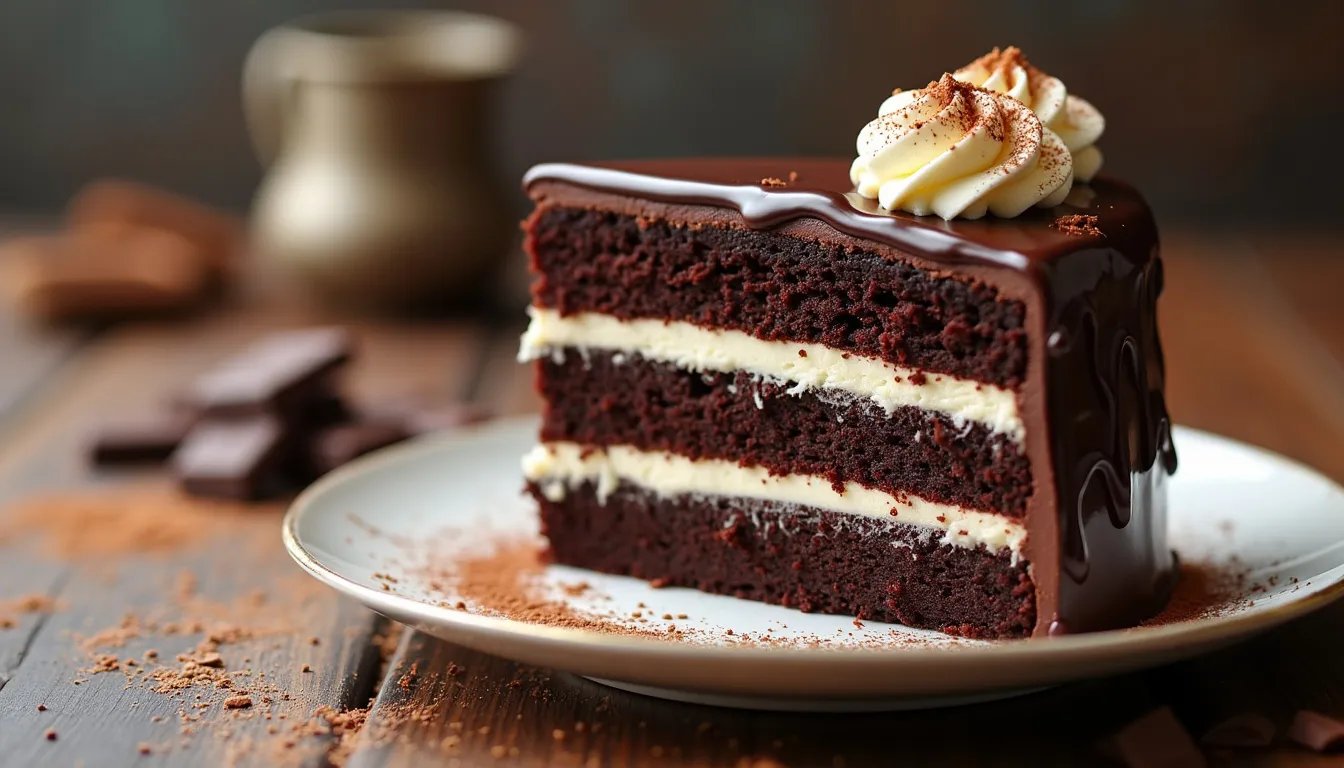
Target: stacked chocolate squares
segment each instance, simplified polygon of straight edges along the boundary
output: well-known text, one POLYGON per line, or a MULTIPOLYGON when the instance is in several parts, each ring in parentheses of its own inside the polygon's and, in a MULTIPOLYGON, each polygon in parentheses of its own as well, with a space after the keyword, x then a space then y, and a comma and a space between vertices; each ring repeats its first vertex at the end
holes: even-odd
POLYGON ((108 428, 96 437, 92 447, 92 461, 101 465, 167 461, 185 492, 201 496, 248 500, 286 494, 360 455, 433 429, 448 428, 476 420, 477 415, 464 408, 426 409, 407 404, 370 412, 351 407, 340 391, 337 377, 353 356, 353 341, 347 332, 332 327, 281 332, 263 338, 197 378, 174 402, 174 408, 152 420, 108 428))

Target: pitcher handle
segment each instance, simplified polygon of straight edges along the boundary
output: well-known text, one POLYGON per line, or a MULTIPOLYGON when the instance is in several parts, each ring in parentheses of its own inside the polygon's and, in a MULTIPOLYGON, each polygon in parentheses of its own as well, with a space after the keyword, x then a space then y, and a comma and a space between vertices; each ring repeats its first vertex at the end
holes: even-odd
POLYGON ((269 166, 280 152, 293 90, 298 82, 291 68, 293 39, 285 28, 276 28, 266 32, 257 39, 248 53, 243 67, 242 92, 245 123, 256 155, 263 166, 269 166))

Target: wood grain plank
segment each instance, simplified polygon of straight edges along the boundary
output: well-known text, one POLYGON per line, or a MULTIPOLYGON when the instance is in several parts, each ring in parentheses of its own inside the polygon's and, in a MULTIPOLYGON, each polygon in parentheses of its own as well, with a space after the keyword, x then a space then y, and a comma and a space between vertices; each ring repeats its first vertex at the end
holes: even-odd
MULTIPOLYGON (((31 591, 47 594, 58 600, 59 609, 49 615, 25 617, 17 628, 0 632, 0 725, 0 754, 16 764, 63 764, 131 761, 146 744, 152 761, 269 764, 278 758, 272 750, 320 704, 341 708, 364 703, 376 688, 377 654, 372 640, 382 620, 310 582, 285 556, 278 539, 279 506, 272 505, 230 520, 230 532, 207 546, 153 555, 84 561, 53 557, 11 527, 8 541, 0 542, 0 601, 31 591), (255 701, 252 709, 223 711, 216 696, 201 699, 210 705, 197 711, 194 690, 177 699, 128 682, 122 673, 89 674, 90 656, 79 647, 78 638, 118 624, 124 614, 174 613, 173 591, 194 582, 192 600, 227 613, 242 601, 275 601, 301 630, 261 633, 220 650, 231 669, 246 665, 274 685, 273 702, 255 701), (184 723, 178 709, 203 719, 184 723), (59 734, 54 742, 43 737, 49 727, 59 734), (181 727, 194 732, 184 743, 181 727)), ((0 502, 55 489, 106 487, 112 499, 139 475, 93 473, 85 466, 82 449, 87 431, 100 420, 150 409, 162 404, 174 387, 258 335, 276 328, 304 324, 300 312, 240 310, 236 308, 182 324, 134 326, 113 332, 68 366, 11 428, 0 446, 0 502)), ((480 352, 476 329, 469 324, 440 326, 385 324, 355 326, 364 353, 352 372, 350 390, 366 398, 412 393, 459 397, 468 384, 480 352)), ((176 653, 193 649, 205 633, 164 627, 161 622, 115 651, 120 658, 139 657, 153 647, 164 665, 173 666, 176 653)), ((285 759, 323 764, 334 738, 305 732, 294 735, 285 759)))
POLYGON ((31 325, 6 309, 0 310, 0 358, 6 370, 0 377, 0 424, 22 406, 61 365, 69 360, 92 336, 92 332, 73 329, 50 328, 31 325))
POLYGON ((664 701, 627 693, 573 675, 529 667, 461 648, 416 633, 402 646, 377 700, 350 766, 402 766, 457 759, 461 765, 480 765, 502 758, 505 765, 642 766, 665 765, 730 766, 857 766, 890 764, 897 751, 904 765, 1018 764, 1012 754, 1030 755, 1030 765, 1085 765, 1098 761, 1098 743, 1115 723, 1123 723, 1154 705, 1156 673, 1072 685, 1003 702, 941 710, 864 714, 779 713, 728 709, 664 701), (999 756, 996 745, 1012 744, 1015 752, 999 756), (1070 714, 1088 712, 1081 722, 1070 714))
POLYGON ((1344 285, 1344 240, 1338 233, 1320 232, 1284 237, 1282 233, 1258 233, 1238 239, 1243 248, 1253 251, 1264 270, 1280 288, 1283 295, 1291 301, 1291 308, 1320 339, 1334 360, 1344 362, 1344 303, 1339 298, 1344 285))
MULTIPOLYGON (((25 399, 39 387, 41 383, 93 336, 91 329, 51 327, 31 322, 17 315, 11 306, 0 303, 0 359, 5 367, 0 379, 0 423, 22 405, 25 399)), ((22 217, 8 215, 0 219, 0 240, 22 235, 49 231, 58 224, 53 218, 42 216, 22 217)), ((6 257, 0 251, 0 259, 6 257)))

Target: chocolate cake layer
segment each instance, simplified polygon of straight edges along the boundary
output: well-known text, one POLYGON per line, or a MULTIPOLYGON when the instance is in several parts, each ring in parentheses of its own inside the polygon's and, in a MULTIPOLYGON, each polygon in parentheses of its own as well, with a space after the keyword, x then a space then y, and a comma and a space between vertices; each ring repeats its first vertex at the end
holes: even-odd
POLYGON ((889 414, 863 398, 823 397, 812 391, 789 395, 786 384, 762 380, 747 374, 699 374, 627 354, 617 363, 611 353, 569 351, 562 363, 548 359, 537 362, 537 386, 546 403, 541 434, 542 441, 569 441, 593 445, 626 444, 640 449, 673 452, 693 459, 715 458, 759 465, 779 474, 799 473, 826 476, 838 485, 850 480, 893 494, 912 493, 929 500, 1021 518, 1033 489, 1029 464, 1018 444, 977 424, 956 425, 945 416, 915 407, 900 408, 889 414))
POLYGON ((600 503, 592 484, 572 488, 558 501, 548 500, 535 485, 529 489, 540 506, 542 524, 554 561, 593 570, 637 577, 816 612, 842 614, 973 637, 1025 637, 1036 623, 1034 589, 1024 561, 1013 565, 1009 554, 942 545, 919 527, 851 515, 745 499, 688 496, 661 498, 632 486, 620 485, 600 503))
POLYGON ((526 221, 527 247, 532 260, 534 304, 566 313, 595 312, 621 317, 683 320, 704 326, 741 330, 767 340, 814 342, 916 368, 1015 388, 1022 382, 1026 368, 1025 308, 1022 302, 1003 300, 991 286, 973 280, 934 276, 909 264, 893 261, 874 252, 855 251, 764 230, 740 228, 694 228, 663 221, 645 221, 617 213, 544 205, 526 221))
POLYGON ((1014 219, 946 220, 885 210, 854 193, 849 158, 771 158, 702 158, 536 166, 523 181, 538 209, 529 221, 535 302, 563 313, 618 300, 628 290, 634 304, 656 311, 666 303, 694 322, 720 319, 760 338, 803 330, 891 362, 881 351, 900 353, 894 364, 937 371, 940 363, 986 383, 1011 385, 1035 491, 1027 501, 1024 555, 1032 564, 1038 635, 1095 631, 1134 625, 1159 610, 1169 596, 1176 568, 1166 535, 1166 479, 1177 467, 1163 391, 1163 364, 1155 308, 1163 284, 1158 236, 1151 212, 1136 189, 1100 176, 1051 209, 1033 209, 1014 219), (909 280, 885 280, 900 264, 909 264, 909 280), (1090 223, 1084 232, 1067 224, 1080 216, 1090 223), (615 211, 611 221, 578 211, 615 211), (553 221, 543 218, 563 208, 572 212, 553 221), (619 231, 605 234, 592 230, 609 223, 619 231), (938 293, 933 284, 963 286, 938 293))

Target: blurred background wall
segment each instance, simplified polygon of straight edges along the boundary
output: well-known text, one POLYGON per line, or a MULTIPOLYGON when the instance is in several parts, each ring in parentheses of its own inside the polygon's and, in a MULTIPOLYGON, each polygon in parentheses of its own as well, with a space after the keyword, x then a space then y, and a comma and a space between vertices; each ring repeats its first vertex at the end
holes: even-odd
MULTIPOLYGON (((1344 211, 1344 153, 1335 145, 1344 126, 1344 1, 1266 2, 1092 0, 1071 3, 1025 0, 911 2, 692 0, 623 3, 597 0, 459 0, 419 5, 489 12, 517 22, 528 35, 528 51, 519 72, 501 91, 496 150, 501 178, 510 184, 531 162, 552 159, 731 153, 850 154, 855 135, 893 86, 916 87, 998 45, 1017 44, 1038 64, 1100 107, 1109 120, 1103 146, 1109 171, 1136 182, 1151 198, 1162 221, 1334 227, 1344 211)), ((83 181, 106 174, 135 178, 242 210, 261 174, 245 137, 238 93, 240 65, 252 41, 265 29, 299 14, 353 5, 329 0, 22 0, 0 4, 0 209, 54 211, 83 181)), ((359 8, 417 5, 403 1, 355 3, 359 8)))

